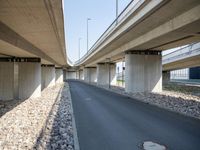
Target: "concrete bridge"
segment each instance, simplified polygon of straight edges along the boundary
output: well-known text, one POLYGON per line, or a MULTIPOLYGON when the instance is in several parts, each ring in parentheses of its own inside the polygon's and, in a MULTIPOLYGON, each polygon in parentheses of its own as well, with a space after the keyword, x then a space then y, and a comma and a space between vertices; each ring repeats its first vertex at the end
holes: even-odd
POLYGON ((79 79, 83 79, 89 82, 95 82, 99 85, 108 87, 110 84, 114 84, 115 76, 116 63, 124 59, 126 64, 125 76, 126 84, 125 86, 126 92, 158 92, 162 90, 162 67, 161 52, 171 48, 200 41, 199 31, 200 21, 200 0, 185 0, 184 3, 180 0, 135 0, 131 2, 102 35, 92 47, 87 54, 78 61, 74 63, 67 59, 64 36, 64 27, 62 1, 44 0, 32 0, 24 2, 20 0, 10 1, 12 0, 1 0, 0 11, 0 65, 0 99, 7 99, 35 97, 40 96, 42 89, 53 85, 57 82, 61 82, 63 77, 63 69, 70 68, 70 64, 79 69, 73 70, 64 71, 64 75, 68 78, 75 76, 79 79))
POLYGON ((6 100, 15 99, 25 99, 31 97, 37 97, 41 95, 41 90, 47 87, 55 85, 56 82, 62 82, 63 78, 62 74, 63 66, 67 67, 67 58, 65 46, 63 13, 62 2, 61 0, 54 1, 52 0, 30 0, 26 1, 16 0, 1 0, 0 3, 0 99, 6 100))
POLYGON ((162 61, 163 67, 163 71, 172 70, 182 69, 184 68, 195 67, 200 65, 200 43, 195 43, 190 45, 189 45, 185 47, 179 49, 175 51, 163 56, 162 61))
POLYGON ((115 69, 115 64, 120 61, 125 60, 126 65, 125 76, 126 83, 125 88, 126 92, 158 92, 162 90, 162 66, 161 51, 180 46, 196 42, 200 40, 199 34, 200 16, 200 2, 197 0, 187 0, 183 2, 178 0, 174 1, 166 0, 150 1, 152 0, 137 0, 131 2, 127 7, 102 35, 92 47, 86 55, 78 61, 74 63, 74 66, 81 66, 84 71, 80 71, 80 74, 85 74, 84 79, 87 81, 92 82, 95 80, 91 77, 96 73, 98 85, 108 86, 113 81, 115 69), (95 67, 97 71, 94 71, 95 67), (87 71, 92 69, 93 71, 87 71))

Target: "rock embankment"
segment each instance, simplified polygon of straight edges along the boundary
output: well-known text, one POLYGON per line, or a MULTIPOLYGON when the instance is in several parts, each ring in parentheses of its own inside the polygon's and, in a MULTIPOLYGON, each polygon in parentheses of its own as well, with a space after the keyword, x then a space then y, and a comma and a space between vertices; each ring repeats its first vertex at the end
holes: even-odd
POLYGON ((73 150, 74 148, 73 132, 72 123, 72 117, 71 100, 69 94, 69 87, 67 83, 58 85, 51 88, 48 88, 43 91, 41 97, 32 99, 30 98, 26 100, 22 101, 18 100, 18 101, 1 102, 0 115, 1 115, 0 122, 0 149, 5 150, 14 150, 18 149, 22 150, 33 149, 60 149, 73 150))

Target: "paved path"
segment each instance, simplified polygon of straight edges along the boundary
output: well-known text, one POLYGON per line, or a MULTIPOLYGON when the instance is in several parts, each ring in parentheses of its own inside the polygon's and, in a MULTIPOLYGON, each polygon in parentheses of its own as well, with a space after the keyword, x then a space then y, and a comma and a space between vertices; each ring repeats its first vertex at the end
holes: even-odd
POLYGON ((119 95, 81 82, 75 81, 69 81, 71 94, 72 98, 79 141, 80 147, 81 150, 134 150, 141 149, 140 147, 144 141, 151 141, 165 145, 171 150, 196 150, 200 149, 200 121, 161 109, 124 96, 119 95))

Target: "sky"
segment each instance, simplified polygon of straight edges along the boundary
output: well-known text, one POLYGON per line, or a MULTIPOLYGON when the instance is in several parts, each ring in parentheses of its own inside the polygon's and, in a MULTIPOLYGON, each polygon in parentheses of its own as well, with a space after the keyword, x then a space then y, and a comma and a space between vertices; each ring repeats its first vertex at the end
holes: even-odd
MULTIPOLYGON (((87 51, 87 18, 92 18, 89 22, 89 38, 88 42, 89 48, 92 46, 101 35, 114 20, 116 16, 116 0, 63 0, 64 2, 64 11, 65 33, 65 37, 67 50, 67 54, 70 59, 70 60, 74 61, 78 60, 79 56, 79 38, 81 38, 80 45, 81 52, 80 53, 81 58, 87 51)), ((126 7, 131 0, 118 0, 118 7, 119 13, 126 7)))

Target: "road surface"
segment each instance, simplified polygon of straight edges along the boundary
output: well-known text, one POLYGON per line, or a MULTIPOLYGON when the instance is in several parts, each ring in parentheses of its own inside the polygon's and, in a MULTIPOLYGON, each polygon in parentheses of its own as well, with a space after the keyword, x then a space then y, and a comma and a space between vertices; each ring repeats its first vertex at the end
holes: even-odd
POLYGON ((78 137, 81 150, 135 150, 140 149, 144 141, 152 141, 166 146, 170 150, 200 150, 200 120, 190 118, 143 103, 136 100, 107 91, 103 89, 80 82, 71 80, 69 82, 77 130, 78 137))

